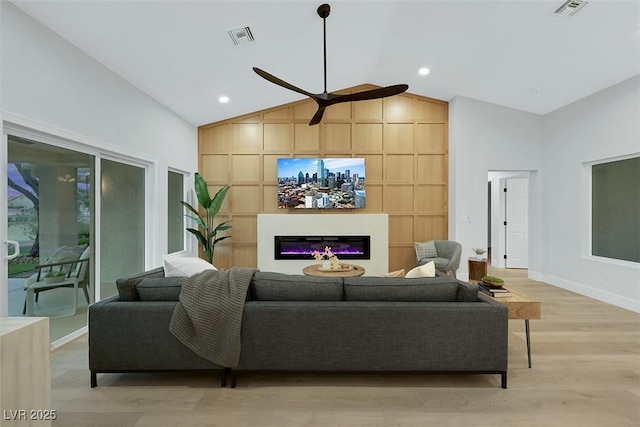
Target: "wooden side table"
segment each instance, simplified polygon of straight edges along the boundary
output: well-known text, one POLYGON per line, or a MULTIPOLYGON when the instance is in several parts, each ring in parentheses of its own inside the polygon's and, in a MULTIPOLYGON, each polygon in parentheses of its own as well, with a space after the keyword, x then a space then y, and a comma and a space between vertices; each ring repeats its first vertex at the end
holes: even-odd
POLYGON ((479 259, 481 258, 468 258, 468 269, 469 281, 474 280, 479 281, 483 277, 487 275, 487 259, 485 258, 479 259))
POLYGON ((359 265, 351 264, 340 263, 340 265, 346 267, 345 269, 332 271, 326 270, 320 270, 323 264, 312 264, 303 268, 303 274, 313 276, 332 277, 351 277, 362 276, 365 272, 365 268, 359 265))
POLYGON ((529 322, 530 319, 541 319, 541 302, 525 295, 514 292, 510 289, 511 296, 495 298, 495 300, 507 306, 509 315, 508 314, 509 319, 524 319, 525 323, 526 342, 527 346, 528 363, 529 369, 532 366, 531 359, 530 327, 529 322))

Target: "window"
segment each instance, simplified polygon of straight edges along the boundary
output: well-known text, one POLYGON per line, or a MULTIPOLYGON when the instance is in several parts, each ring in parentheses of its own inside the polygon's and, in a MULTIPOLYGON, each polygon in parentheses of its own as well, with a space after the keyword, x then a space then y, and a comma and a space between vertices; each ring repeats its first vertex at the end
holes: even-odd
POLYGON ((180 173, 169 171, 168 176, 168 253, 179 252, 184 249, 184 235, 185 231, 184 216, 184 209, 180 202, 184 200, 184 176, 180 173))
POLYGON ((633 262, 640 262, 640 157, 592 165, 592 255, 633 262))

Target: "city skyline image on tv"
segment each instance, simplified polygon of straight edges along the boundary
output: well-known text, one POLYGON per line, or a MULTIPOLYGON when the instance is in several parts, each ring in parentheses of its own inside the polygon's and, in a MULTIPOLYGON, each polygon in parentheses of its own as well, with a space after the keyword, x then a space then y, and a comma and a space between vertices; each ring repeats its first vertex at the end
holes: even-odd
POLYGON ((278 190, 278 208, 341 209, 364 208, 366 204, 365 187, 365 158, 279 158, 277 164, 278 190))

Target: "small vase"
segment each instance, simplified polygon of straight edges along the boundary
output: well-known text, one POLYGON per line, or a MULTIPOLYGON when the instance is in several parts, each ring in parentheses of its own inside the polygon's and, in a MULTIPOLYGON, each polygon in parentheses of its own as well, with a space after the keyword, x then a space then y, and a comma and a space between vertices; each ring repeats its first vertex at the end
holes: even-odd
POLYGON ((323 260, 322 263, 322 268, 323 270, 327 270, 331 269, 331 261, 329 260, 323 260))

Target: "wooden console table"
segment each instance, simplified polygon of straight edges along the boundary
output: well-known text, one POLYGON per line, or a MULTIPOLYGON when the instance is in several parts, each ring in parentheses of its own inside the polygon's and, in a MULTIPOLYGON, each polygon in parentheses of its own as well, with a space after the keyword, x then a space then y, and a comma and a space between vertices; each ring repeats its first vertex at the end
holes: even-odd
POLYGON ((341 266, 346 266, 351 267, 347 270, 339 270, 333 271, 325 270, 321 271, 322 264, 312 264, 303 268, 303 274, 312 276, 333 277, 351 277, 362 276, 365 272, 365 268, 359 265, 351 264, 340 263, 341 266))

